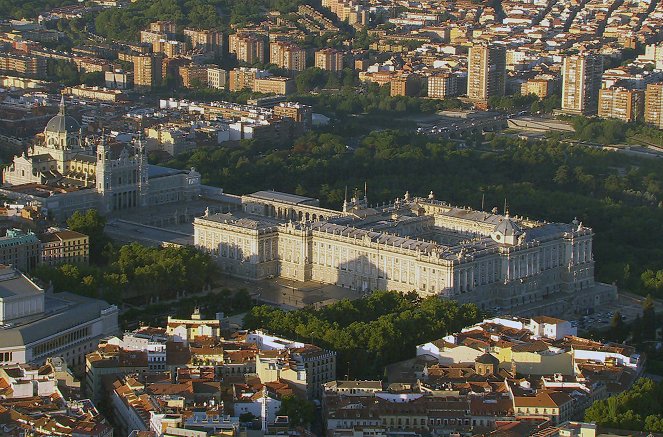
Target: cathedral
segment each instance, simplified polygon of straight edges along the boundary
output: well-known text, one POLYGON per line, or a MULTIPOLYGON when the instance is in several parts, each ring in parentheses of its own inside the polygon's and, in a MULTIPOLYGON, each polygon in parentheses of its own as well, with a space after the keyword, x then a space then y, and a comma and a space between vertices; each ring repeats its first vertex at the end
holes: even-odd
POLYGON ((197 198, 200 192, 200 174, 193 169, 185 171, 149 165, 145 150, 140 139, 136 144, 108 143, 104 137, 97 141, 83 137, 81 127, 76 119, 67 115, 63 98, 60 103, 59 113, 47 123, 43 135, 27 152, 15 158, 11 165, 3 169, 3 186, 2 193, 13 199, 41 207, 55 219, 65 218, 76 210, 94 208, 105 214, 115 211, 187 201, 197 198))

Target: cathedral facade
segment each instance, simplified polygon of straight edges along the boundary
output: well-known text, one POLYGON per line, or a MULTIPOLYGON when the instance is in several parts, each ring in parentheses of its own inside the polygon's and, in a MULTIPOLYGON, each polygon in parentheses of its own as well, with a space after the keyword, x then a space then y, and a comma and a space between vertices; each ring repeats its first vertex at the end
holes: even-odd
POLYGON ((13 199, 40 206, 56 219, 64 219, 76 210, 94 208, 105 214, 132 208, 144 208, 163 204, 188 201, 197 198, 200 192, 200 174, 193 169, 184 171, 149 165, 145 150, 140 139, 135 145, 118 143, 108 144, 104 137, 96 141, 83 138, 81 128, 76 119, 67 115, 63 99, 60 104, 59 113, 49 121, 44 130, 43 136, 24 154, 15 158, 11 165, 3 169, 3 186, 2 193, 13 199))

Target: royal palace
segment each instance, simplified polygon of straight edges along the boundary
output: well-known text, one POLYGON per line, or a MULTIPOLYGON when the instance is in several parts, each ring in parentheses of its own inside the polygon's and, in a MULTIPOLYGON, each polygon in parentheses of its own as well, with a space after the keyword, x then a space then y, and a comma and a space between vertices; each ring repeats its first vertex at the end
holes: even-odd
POLYGON ((341 211, 321 208, 316 199, 271 191, 261 191, 241 197, 241 208, 234 212, 205 215, 194 220, 194 241, 196 246, 213 254, 225 273, 248 279, 280 277, 298 281, 312 281, 340 286, 362 292, 378 289, 386 289, 404 292, 414 291, 423 296, 434 295, 477 304, 483 309, 509 309, 518 307, 521 312, 550 313, 589 307, 614 297, 614 287, 594 282, 594 260, 592 254, 592 230, 576 220, 569 224, 542 222, 501 214, 456 207, 434 199, 433 192, 426 198, 405 196, 382 206, 369 206, 366 198, 346 200, 341 211))

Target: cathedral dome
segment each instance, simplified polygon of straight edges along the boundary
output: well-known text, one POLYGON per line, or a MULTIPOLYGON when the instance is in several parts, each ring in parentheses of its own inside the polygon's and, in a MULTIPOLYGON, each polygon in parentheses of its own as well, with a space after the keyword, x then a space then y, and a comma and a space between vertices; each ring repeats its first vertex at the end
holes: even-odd
POLYGON ((56 133, 75 133, 79 132, 81 128, 78 122, 73 117, 65 115, 64 99, 61 99, 59 114, 50 119, 45 128, 45 132, 56 133))

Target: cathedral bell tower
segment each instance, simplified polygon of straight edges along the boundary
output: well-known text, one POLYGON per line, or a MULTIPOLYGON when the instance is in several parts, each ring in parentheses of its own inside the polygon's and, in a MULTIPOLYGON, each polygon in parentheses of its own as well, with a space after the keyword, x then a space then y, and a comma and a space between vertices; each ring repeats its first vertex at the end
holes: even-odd
POLYGON ((146 150, 142 141, 142 131, 139 135, 137 142, 136 152, 138 163, 138 172, 139 176, 138 181, 138 207, 147 207, 148 205, 149 184, 148 163, 148 159, 146 154, 146 150))
POLYGON ((100 194, 101 212, 105 213, 111 211, 111 206, 112 192, 111 185, 112 169, 111 160, 109 155, 109 151, 106 146, 105 134, 102 134, 101 139, 96 150, 96 191, 100 194))

